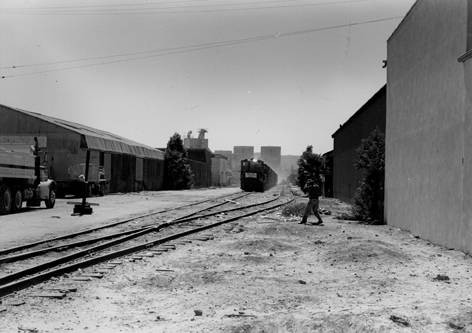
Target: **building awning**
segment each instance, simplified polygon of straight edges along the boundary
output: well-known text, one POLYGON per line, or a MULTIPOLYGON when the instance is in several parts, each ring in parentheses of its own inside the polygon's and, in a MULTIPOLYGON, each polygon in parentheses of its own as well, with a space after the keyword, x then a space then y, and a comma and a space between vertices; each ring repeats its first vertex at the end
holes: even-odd
POLYGON ((164 159, 164 154, 162 151, 149 147, 149 148, 139 145, 134 145, 120 141, 112 140, 106 138, 93 136, 89 135, 84 135, 86 145, 88 149, 107 152, 127 154, 142 158, 164 159))
POLYGON ((81 135, 81 147, 104 152, 116 153, 132 155, 137 157, 144 158, 158 159, 163 160, 164 158, 164 152, 157 149, 105 131, 100 130, 80 124, 41 114, 15 108, 7 107, 16 111, 50 123, 81 135))

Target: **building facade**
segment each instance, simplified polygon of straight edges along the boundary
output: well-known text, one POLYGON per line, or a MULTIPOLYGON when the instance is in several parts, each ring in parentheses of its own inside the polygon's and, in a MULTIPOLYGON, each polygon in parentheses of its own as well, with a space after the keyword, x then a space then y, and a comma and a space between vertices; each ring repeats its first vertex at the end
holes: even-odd
POLYGON ((386 86, 384 86, 378 91, 352 116, 332 135, 334 142, 334 147, 332 155, 333 161, 333 196, 347 202, 352 202, 361 177, 360 173, 356 169, 354 164, 358 156, 356 151, 361 144, 363 139, 366 139, 373 130, 377 128, 380 132, 385 133, 386 113, 386 86))
POLYGON ((253 158, 254 156, 254 146, 234 146, 233 149, 233 157, 232 166, 233 170, 240 170, 240 164, 241 160, 253 158))
POLYGON ((472 72, 470 55, 472 30, 471 18, 472 2, 464 0, 418 0, 388 41, 386 156, 386 217, 387 223, 410 231, 416 235, 441 245, 472 252, 472 149, 470 145, 472 138, 471 94, 472 72))
POLYGON ((260 159, 263 161, 272 168, 275 172, 279 173, 281 169, 281 147, 279 146, 261 146, 261 150, 260 159))
POLYGON ((189 148, 187 150, 190 167, 192 171, 193 175, 193 187, 198 188, 210 187, 212 184, 212 161, 213 153, 209 149, 189 148))
POLYGON ((55 180, 58 185, 58 192, 68 193, 75 191, 77 187, 82 188, 79 176, 84 173, 85 167, 86 151, 90 150, 90 174, 89 181, 93 181, 93 174, 98 175, 97 169, 103 170, 108 186, 108 192, 127 192, 143 190, 157 190, 162 188, 164 165, 164 153, 153 148, 107 132, 76 123, 32 112, 6 106, 0 104, 0 136, 35 136, 44 138, 46 151, 44 155, 44 162, 47 166, 49 177, 55 180))
POLYGON ((228 158, 225 156, 215 153, 211 160, 211 168, 212 186, 223 187, 231 185, 232 179, 232 172, 230 168, 230 164, 228 158))

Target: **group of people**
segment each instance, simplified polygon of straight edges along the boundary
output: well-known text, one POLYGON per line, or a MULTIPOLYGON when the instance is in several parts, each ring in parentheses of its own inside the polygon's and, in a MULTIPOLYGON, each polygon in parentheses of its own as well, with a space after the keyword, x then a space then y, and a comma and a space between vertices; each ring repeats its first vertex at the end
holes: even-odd
POLYGON ((306 183, 304 188, 304 192, 307 193, 309 200, 305 209, 303 217, 299 224, 307 224, 308 217, 311 211, 314 215, 319 221, 311 224, 316 225, 320 225, 324 223, 319 213, 319 198, 322 193, 320 185, 310 178, 306 183))

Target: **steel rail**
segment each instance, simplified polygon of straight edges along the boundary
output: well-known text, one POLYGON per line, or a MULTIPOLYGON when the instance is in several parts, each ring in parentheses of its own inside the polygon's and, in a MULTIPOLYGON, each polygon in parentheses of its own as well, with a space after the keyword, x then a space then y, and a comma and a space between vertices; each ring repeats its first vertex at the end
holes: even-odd
POLYGON ((241 192, 237 192, 231 194, 196 202, 184 205, 166 209, 159 211, 148 213, 133 217, 123 220, 84 230, 73 233, 63 235, 56 237, 43 240, 35 242, 25 244, 10 248, 0 250, 0 255, 3 255, 23 250, 43 244, 50 242, 71 238, 96 231, 112 227, 130 222, 139 219, 151 216, 168 212, 175 210, 192 206, 205 203, 211 201, 221 199, 241 192))
POLYGON ((293 198, 289 200, 269 207, 263 208, 234 217, 233 217, 204 226, 185 231, 130 247, 99 256, 91 258, 52 270, 33 276, 1 286, 0 287, 0 297, 2 297, 16 291, 26 288, 30 286, 47 280, 53 277, 72 272, 80 268, 83 268, 132 253, 136 252, 167 242, 186 236, 216 227, 217 226, 266 211, 274 209, 292 202, 293 198))
MULTIPOLYGON (((70 248, 82 246, 92 244, 100 241, 114 238, 131 234, 137 233, 145 229, 148 229, 154 227, 153 225, 149 225, 137 229, 129 230, 107 235, 84 240, 66 244, 59 245, 52 247, 45 248, 13 255, 6 257, 0 258, 0 264, 5 263, 13 262, 24 259, 28 259, 48 252, 59 251, 65 250, 70 248)), ((229 202, 222 202, 186 215, 170 221, 169 223, 180 221, 184 222, 193 220, 191 217, 201 212, 209 210, 223 205, 229 202)), ((249 195, 249 193, 245 193, 237 197, 234 199, 238 199, 249 195)), ((215 215, 220 212, 218 212, 212 214, 215 215)))
MULTIPOLYGON (((72 253, 49 261, 44 263, 40 264, 0 277, 0 285, 8 283, 23 276, 34 274, 51 268, 81 257, 113 246, 124 242, 144 235, 152 232, 156 232, 163 228, 201 218, 203 216, 195 216, 182 220, 172 221, 160 224, 156 226, 146 227, 141 230, 95 246, 72 253)), ((267 204, 279 199, 281 197, 279 196, 263 202, 235 208, 231 209, 231 211, 244 209, 267 204)), ((221 213, 220 211, 203 215, 206 217, 216 215, 221 213)))

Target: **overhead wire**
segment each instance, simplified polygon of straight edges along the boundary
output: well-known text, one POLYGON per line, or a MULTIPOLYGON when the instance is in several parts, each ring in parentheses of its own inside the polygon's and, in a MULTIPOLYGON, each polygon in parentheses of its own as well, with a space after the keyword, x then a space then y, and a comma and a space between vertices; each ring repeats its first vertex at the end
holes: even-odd
MULTIPOLYGON (((71 66, 34 71, 23 73, 7 75, 2 75, 1 78, 4 79, 42 74, 81 68, 100 66, 112 64, 160 57, 166 55, 188 53, 208 49, 242 44, 289 37, 317 32, 337 29, 375 23, 383 22, 402 18, 402 16, 395 16, 363 21, 348 23, 350 24, 343 24, 312 28, 308 29, 279 33, 262 35, 237 39, 226 40, 176 47, 151 51, 148 51, 149 54, 144 53, 147 51, 142 51, 145 55, 132 57, 128 57, 129 53, 122 59, 117 59, 93 63, 83 64, 79 64, 71 66)), ((63 62, 71 62, 72 60, 61 61, 63 62)), ((118 55, 114 55, 110 57, 118 57, 118 55)), ((76 60, 78 63, 80 60, 76 60)))
MULTIPOLYGON (((223 12, 246 11, 276 9, 300 8, 309 7, 316 7, 330 5, 349 4, 369 1, 373 0, 345 0, 343 1, 336 1, 294 4, 282 5, 265 6, 267 5, 259 6, 260 2, 254 2, 253 5, 258 5, 258 6, 226 8, 214 8, 190 10, 186 8, 203 7, 210 7, 213 5, 193 6, 181 6, 161 7, 144 10, 140 9, 131 9, 129 8, 121 10, 98 10, 92 11, 82 10, 67 10, 53 11, 29 12, 20 10, 18 11, 2 11, 0 14, 7 15, 62 15, 66 16, 103 15, 131 15, 129 14, 142 15, 169 14, 196 13, 206 13, 223 12)), ((228 4, 218 4, 221 5, 230 5, 228 4)), ((280 0, 280 2, 285 1, 286 0, 280 0)))
MULTIPOLYGON (((152 7, 156 6, 158 7, 167 4, 201 4, 201 6, 205 6, 205 3, 211 2, 211 1, 215 2, 215 0, 174 0, 172 1, 148 1, 144 2, 124 3, 118 3, 83 5, 61 6, 53 6, 31 7, 3 7, 2 10, 25 10, 25 11, 65 9, 85 9, 89 8, 93 9, 95 8, 99 9, 102 8, 107 9, 114 8, 141 7, 152 7)), ((248 3, 260 3, 262 4, 276 2, 296 2, 301 0, 271 0, 255 1, 253 0, 248 3)), ((231 3, 231 2, 226 1, 223 3, 206 5, 206 6, 215 5, 236 5, 242 3, 246 3, 240 1, 231 3)))

